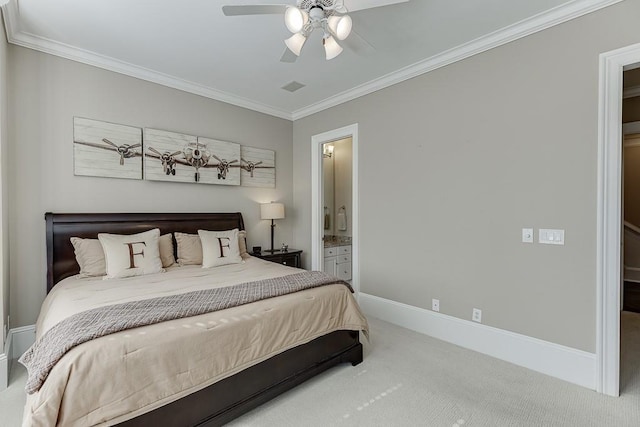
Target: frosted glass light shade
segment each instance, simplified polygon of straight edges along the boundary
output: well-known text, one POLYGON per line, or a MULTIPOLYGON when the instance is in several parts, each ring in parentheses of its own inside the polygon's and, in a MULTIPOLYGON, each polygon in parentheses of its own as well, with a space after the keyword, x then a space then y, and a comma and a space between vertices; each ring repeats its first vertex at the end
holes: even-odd
POLYGON ((308 16, 306 12, 296 7, 288 7, 285 13, 285 24, 288 30, 294 33, 300 32, 308 20, 308 16))
POLYGON ((323 39, 324 46, 326 55, 326 60, 330 60, 336 57, 341 53, 342 53, 343 49, 336 41, 331 35, 327 38, 323 39))
POLYGON ((285 218, 285 211, 284 204, 280 203, 271 202, 271 203, 260 204, 260 211, 261 219, 268 219, 266 220, 275 219, 281 219, 285 218))
POLYGON ((340 40, 345 40, 349 35, 352 29, 352 20, 349 15, 337 16, 334 15, 328 18, 328 25, 331 30, 336 36, 340 40))
POLYGON ((299 56, 304 45, 307 40, 305 36, 300 33, 296 33, 288 39, 284 40, 286 45, 295 55, 299 56))

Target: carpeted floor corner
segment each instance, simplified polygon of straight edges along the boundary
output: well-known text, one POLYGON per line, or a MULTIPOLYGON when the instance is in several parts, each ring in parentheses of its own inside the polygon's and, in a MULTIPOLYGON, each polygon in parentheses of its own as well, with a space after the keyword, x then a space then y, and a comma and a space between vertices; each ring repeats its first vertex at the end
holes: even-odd
MULTIPOLYGON (((267 403, 229 424, 235 427, 254 426, 303 427, 350 426, 445 426, 449 427, 476 426, 617 426, 640 427, 640 314, 622 312, 622 350, 621 397, 614 398, 471 351, 399 327, 370 317, 372 343, 365 343, 365 361, 356 367, 345 365, 334 368, 267 403)), ((0 393, 0 427, 19 427, 25 398, 23 390, 26 374, 20 365, 14 364, 9 389, 0 393)))
POLYGON ((232 422, 230 426, 323 426, 515 426, 640 426, 640 314, 623 313, 623 350, 622 397, 614 398, 471 351, 374 319, 370 319, 372 343, 366 346, 364 362, 356 367, 340 366, 306 383, 232 422))

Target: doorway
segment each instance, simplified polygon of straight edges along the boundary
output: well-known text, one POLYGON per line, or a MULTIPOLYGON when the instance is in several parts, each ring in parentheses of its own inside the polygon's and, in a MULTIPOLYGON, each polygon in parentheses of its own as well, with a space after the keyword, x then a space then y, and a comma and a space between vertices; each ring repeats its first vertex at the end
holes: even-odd
POLYGON ((640 43, 600 55, 598 166, 597 229, 597 318, 596 341, 596 390, 607 395, 620 396, 620 340, 622 259, 621 254, 622 218, 622 127, 623 71, 640 67, 640 43))
MULTIPOLYGON (((345 258, 343 264, 343 270, 347 268, 346 259, 350 259, 350 270, 344 273, 349 276, 357 298, 359 291, 359 241, 358 237, 359 227, 358 178, 358 125, 354 124, 313 136, 311 141, 312 153, 312 239, 311 258, 313 270, 325 270, 325 234, 335 239, 333 247, 350 252, 346 258, 346 252, 342 254, 345 258), (337 144, 343 141, 350 141, 350 175, 351 193, 339 199, 335 197, 335 188, 333 189, 332 206, 328 202, 325 195, 325 189, 328 184, 324 179, 323 165, 329 153, 329 146, 333 146, 332 156, 339 156, 337 144), (329 224, 328 231, 331 233, 325 233, 325 228, 329 224), (347 237, 349 242, 347 246, 347 237)), ((340 278, 342 270, 336 270, 331 272, 340 278)))
POLYGON ((342 139, 330 142, 325 142, 322 146, 323 204, 323 271, 346 281, 352 281, 352 220, 351 216, 352 210, 352 137, 342 139))

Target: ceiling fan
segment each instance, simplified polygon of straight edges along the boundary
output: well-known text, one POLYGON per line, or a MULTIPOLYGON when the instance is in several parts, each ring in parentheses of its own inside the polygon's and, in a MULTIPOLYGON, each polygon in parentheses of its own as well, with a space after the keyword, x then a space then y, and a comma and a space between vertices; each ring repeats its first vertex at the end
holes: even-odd
POLYGON ((273 14, 283 14, 286 27, 294 34, 285 41, 286 49, 281 59, 282 62, 295 62, 309 36, 316 28, 323 32, 322 42, 325 50, 326 60, 330 60, 342 53, 343 49, 336 40, 344 41, 351 34, 353 39, 359 39, 360 44, 365 44, 371 49, 373 48, 352 30, 352 19, 347 13, 378 7, 407 2, 410 0, 296 0, 296 5, 279 4, 265 5, 226 5, 221 8, 226 16, 273 14))

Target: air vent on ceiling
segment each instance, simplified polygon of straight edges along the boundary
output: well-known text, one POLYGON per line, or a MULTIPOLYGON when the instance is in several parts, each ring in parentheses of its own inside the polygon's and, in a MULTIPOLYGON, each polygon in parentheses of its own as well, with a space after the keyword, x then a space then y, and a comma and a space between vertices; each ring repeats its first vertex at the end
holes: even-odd
POLYGON ((307 85, 294 81, 293 81, 282 87, 282 89, 286 90, 290 92, 294 92, 306 86, 307 85))

